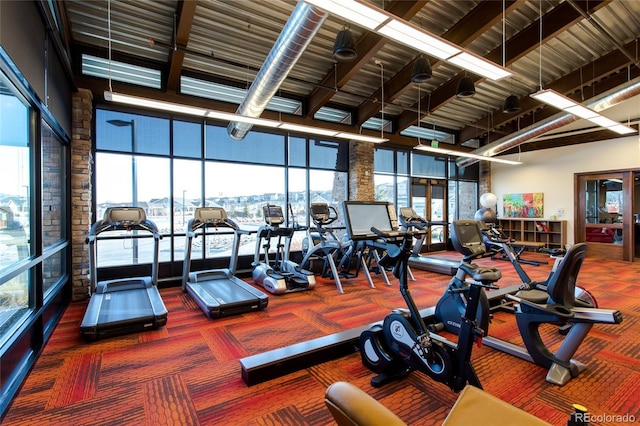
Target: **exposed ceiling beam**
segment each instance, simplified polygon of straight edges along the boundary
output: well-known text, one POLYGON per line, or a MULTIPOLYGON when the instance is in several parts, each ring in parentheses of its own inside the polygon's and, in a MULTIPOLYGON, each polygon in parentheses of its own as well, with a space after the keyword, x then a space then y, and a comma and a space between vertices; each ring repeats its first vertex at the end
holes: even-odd
MULTIPOLYGON (((307 115, 312 116, 323 106, 328 102, 335 93, 335 89, 339 89, 346 84, 353 75, 368 63, 371 59, 386 43, 386 39, 375 33, 366 31, 359 38, 356 43, 358 55, 357 59, 352 62, 345 62, 337 63, 335 67, 321 80, 320 87, 315 88, 308 97, 307 103, 308 107, 307 115), (334 90, 326 89, 335 85, 334 90)), ((395 0, 389 4, 386 10, 391 13, 404 19, 409 20, 419 12, 427 2, 426 0, 413 1, 399 0, 395 0)))
MULTIPOLYGON (((594 90, 598 86, 594 84, 617 72, 631 64, 627 57, 621 52, 616 50, 590 63, 586 64, 569 74, 551 83, 547 84, 545 88, 550 88, 569 96, 585 87, 591 86, 589 96, 595 95, 594 90)), ((498 110, 493 113, 492 118, 493 127, 501 133, 499 129, 511 122, 520 116, 524 116, 541 107, 539 102, 527 95, 519 98, 521 110, 516 113, 505 113, 498 110)), ((486 116, 459 131, 459 140, 462 142, 483 136, 487 130, 487 121, 486 116)), ((633 48, 640 39, 623 46, 627 49, 633 48)))
MULTIPOLYGON (((487 1, 479 4, 468 14, 461 19, 441 37, 462 47, 466 47, 478 37, 502 19, 503 9, 502 2, 494 1, 487 1)), ((417 57, 384 84, 385 102, 392 102, 400 96, 413 85, 411 79, 413 64, 417 57)), ((363 123, 380 112, 381 102, 364 101, 358 108, 358 125, 363 123)), ((506 1, 505 13, 513 11, 522 0, 512 1, 506 1)), ((368 99, 380 99, 382 95, 382 89, 380 88, 368 99)), ((444 62, 438 60, 431 64, 434 69, 444 62)), ((417 110, 417 104, 412 108, 417 110)))
MULTIPOLYGON (((538 47, 542 40, 543 44, 569 28, 584 19, 569 3, 561 3, 542 17, 542 37, 540 37, 540 18, 532 23, 526 28, 505 42, 509 51, 514 53, 505 57, 505 65, 507 66, 538 47)), ((430 99, 431 110, 436 110, 454 98, 458 80, 466 73, 462 72, 457 76, 441 86, 430 94, 425 95, 420 101, 424 105, 430 99)), ((414 112, 405 111, 398 116, 398 121, 397 133, 415 122, 416 117, 414 112)), ((612 0, 599 1, 593 0, 589 1, 581 1, 581 5, 589 5, 589 14, 595 11, 612 0)), ((501 58, 502 47, 500 46, 485 56, 495 61, 501 58)), ((476 83, 484 79, 472 76, 476 83)), ((430 111, 425 111, 423 117, 427 116, 430 111)), ((417 101, 411 108, 417 108, 417 101)))
MULTIPOLYGON (((513 121, 503 128, 503 132, 489 134, 484 141, 483 145, 490 143, 500 138, 505 134, 510 134, 534 124, 558 113, 558 110, 551 107, 542 107, 528 114, 521 118, 519 122, 513 121)), ((640 70, 636 67, 632 67, 628 69, 624 68, 620 70, 615 74, 609 76, 591 87, 586 97, 592 98, 623 85, 629 81, 634 79, 640 76, 640 70)), ((572 97, 579 102, 580 98, 576 92, 572 97)), ((607 130, 607 138, 612 138, 612 133, 607 130)), ((633 120, 640 118, 640 117, 628 117, 633 120)))
POLYGON ((176 13, 176 24, 174 44, 174 48, 170 53, 168 63, 168 69, 166 87, 167 91, 175 92, 178 87, 184 59, 185 55, 185 50, 188 43, 192 25, 194 20, 197 2, 190 0, 179 0, 176 13))

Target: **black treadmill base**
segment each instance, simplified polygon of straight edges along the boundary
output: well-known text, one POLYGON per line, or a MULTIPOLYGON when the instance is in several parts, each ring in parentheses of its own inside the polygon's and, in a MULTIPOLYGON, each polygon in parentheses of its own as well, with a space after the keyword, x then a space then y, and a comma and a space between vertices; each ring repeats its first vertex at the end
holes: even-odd
POLYGON ((114 326, 111 324, 103 324, 97 327, 93 327, 81 328, 81 336, 84 341, 91 342, 102 339, 151 330, 159 329, 166 325, 167 321, 167 315, 162 315, 148 321, 121 325, 123 326, 114 326))

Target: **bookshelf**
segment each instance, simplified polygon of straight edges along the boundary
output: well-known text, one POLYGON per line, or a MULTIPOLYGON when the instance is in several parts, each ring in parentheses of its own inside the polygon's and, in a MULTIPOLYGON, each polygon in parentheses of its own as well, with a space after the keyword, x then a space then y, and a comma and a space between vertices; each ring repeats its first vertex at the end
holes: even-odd
POLYGON ((543 243, 546 248, 564 248, 566 244, 566 227, 567 225, 565 220, 552 220, 536 218, 499 218, 498 221, 504 233, 509 237, 518 241, 543 243))

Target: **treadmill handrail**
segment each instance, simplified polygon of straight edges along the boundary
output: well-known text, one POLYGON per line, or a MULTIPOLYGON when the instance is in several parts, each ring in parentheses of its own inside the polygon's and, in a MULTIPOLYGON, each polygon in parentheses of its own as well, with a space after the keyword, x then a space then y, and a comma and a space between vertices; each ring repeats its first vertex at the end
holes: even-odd
POLYGON ((237 261, 240 243, 240 235, 246 235, 251 233, 251 231, 243 230, 232 220, 228 218, 225 210, 221 207, 210 208, 204 207, 195 209, 194 218, 189 220, 187 228, 185 246, 185 255, 183 264, 182 285, 184 291, 191 272, 191 263, 192 241, 195 236, 197 231, 201 229, 204 236, 206 228, 218 228, 223 227, 233 229, 233 243, 228 270, 230 275, 235 275, 237 265, 237 261), (216 210, 219 214, 221 218, 214 220, 200 220, 198 217, 202 211, 208 210, 216 210))
POLYGON ((155 223, 147 218, 143 209, 138 207, 110 207, 105 211, 104 218, 94 223, 90 228, 88 236, 85 240, 89 247, 89 295, 95 293, 97 286, 97 236, 103 232, 120 230, 133 231, 139 230, 152 233, 154 240, 154 244, 151 279, 154 286, 157 286, 158 277, 159 242, 162 237, 155 223), (142 220, 138 221, 114 221, 110 219, 114 211, 130 211, 138 211, 142 220))

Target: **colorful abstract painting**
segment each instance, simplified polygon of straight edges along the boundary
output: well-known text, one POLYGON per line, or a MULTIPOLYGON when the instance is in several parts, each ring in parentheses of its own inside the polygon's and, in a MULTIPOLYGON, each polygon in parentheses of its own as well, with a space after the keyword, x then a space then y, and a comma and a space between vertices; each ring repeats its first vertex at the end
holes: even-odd
POLYGON ((520 194, 507 194, 503 195, 503 217, 507 218, 511 217, 516 218, 543 218, 543 193, 522 193, 520 194))

